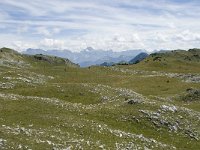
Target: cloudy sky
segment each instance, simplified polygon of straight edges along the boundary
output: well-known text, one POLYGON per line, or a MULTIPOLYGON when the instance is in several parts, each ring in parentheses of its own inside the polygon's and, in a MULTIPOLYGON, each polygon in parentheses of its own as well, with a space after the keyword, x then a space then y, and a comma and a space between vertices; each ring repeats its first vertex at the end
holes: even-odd
POLYGON ((69 49, 75 51, 79 51, 87 47, 92 47, 96 49, 112 49, 116 51, 131 49, 145 49, 149 50, 162 49, 186 49, 195 47, 200 48, 200 0, 42 0, 0 0, 0 47, 10 47, 20 51, 29 48, 56 49, 69 49))

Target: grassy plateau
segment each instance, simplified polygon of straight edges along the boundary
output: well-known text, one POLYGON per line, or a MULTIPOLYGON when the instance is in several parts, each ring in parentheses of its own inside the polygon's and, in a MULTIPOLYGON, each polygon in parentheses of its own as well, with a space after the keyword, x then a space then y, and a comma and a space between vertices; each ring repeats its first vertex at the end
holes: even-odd
POLYGON ((0 149, 11 150, 11 149, 28 150, 83 150, 104 150, 168 150, 172 149, 183 150, 200 150, 200 49, 192 49, 188 51, 178 50, 162 53, 152 54, 141 62, 133 65, 117 65, 109 67, 104 67, 94 66, 86 68, 82 68, 66 59, 52 56, 38 55, 33 56, 20 54, 13 50, 4 47, 0 51, 0 149))

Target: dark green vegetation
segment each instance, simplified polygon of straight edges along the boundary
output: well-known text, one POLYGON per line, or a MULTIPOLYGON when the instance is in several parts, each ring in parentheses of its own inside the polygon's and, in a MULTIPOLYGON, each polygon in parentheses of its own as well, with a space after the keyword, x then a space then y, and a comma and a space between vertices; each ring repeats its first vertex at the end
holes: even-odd
POLYGON ((195 49, 187 51, 174 51, 163 54, 152 54, 141 62, 135 65, 128 65, 108 67, 100 67, 80 68, 75 64, 63 59, 51 56, 39 55, 32 56, 22 55, 6 48, 0 50, 0 149, 93 149, 163 149, 198 150, 200 146, 200 102, 199 98, 200 80, 200 50, 195 49))

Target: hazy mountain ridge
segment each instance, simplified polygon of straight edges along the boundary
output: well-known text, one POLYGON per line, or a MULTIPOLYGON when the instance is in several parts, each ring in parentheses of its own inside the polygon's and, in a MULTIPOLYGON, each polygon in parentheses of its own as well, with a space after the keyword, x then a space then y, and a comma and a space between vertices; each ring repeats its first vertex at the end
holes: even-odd
POLYGON ((73 62, 80 64, 81 67, 85 67, 93 65, 97 65, 101 64, 105 62, 112 62, 117 63, 123 61, 127 61, 127 62, 134 58, 137 55, 142 52, 147 52, 144 50, 127 50, 119 52, 116 52, 112 50, 98 50, 91 48, 93 47, 89 47, 79 52, 73 52, 69 50, 50 50, 46 51, 41 49, 28 49, 22 53, 29 54, 43 54, 52 55, 60 57, 67 58, 73 62))
POLYGON ((129 64, 133 64, 138 63, 143 60, 149 56, 147 53, 145 53, 143 52, 139 54, 131 60, 130 59, 129 64))
POLYGON ((115 62, 116 61, 105 61, 105 62, 100 64, 100 66, 107 66, 120 65, 124 65, 135 64, 140 62, 149 56, 150 55, 144 52, 142 52, 140 53, 134 57, 132 59, 132 57, 126 60, 131 60, 129 61, 123 61, 127 59, 122 59, 115 62))

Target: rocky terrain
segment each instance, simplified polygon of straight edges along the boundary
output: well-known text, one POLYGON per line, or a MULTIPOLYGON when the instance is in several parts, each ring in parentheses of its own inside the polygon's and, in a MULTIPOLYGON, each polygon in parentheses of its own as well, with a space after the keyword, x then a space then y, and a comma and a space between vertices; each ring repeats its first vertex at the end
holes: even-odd
POLYGON ((177 53, 177 58, 181 63, 181 69, 179 63, 168 53, 151 55, 138 64, 134 65, 106 67, 98 67, 81 68, 68 60, 51 56, 41 55, 22 55, 12 50, 3 48, 0 53, 0 149, 25 149, 29 150, 42 149, 64 150, 95 149, 110 149, 123 150, 127 149, 150 150, 176 149, 180 150, 189 149, 199 150, 200 144, 200 76, 200 65, 198 57, 199 50, 194 49, 187 52, 170 52, 177 53), (193 66, 187 69, 188 64, 193 66), (163 62, 166 69, 162 68, 163 62), (173 61, 174 65, 170 66, 173 61), (184 60, 188 58, 192 60, 184 60))

